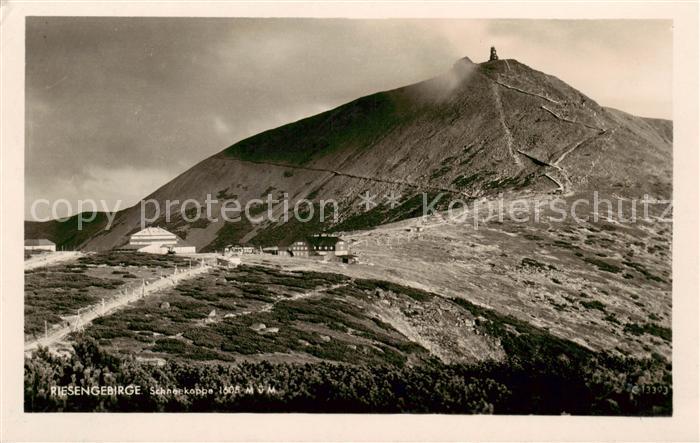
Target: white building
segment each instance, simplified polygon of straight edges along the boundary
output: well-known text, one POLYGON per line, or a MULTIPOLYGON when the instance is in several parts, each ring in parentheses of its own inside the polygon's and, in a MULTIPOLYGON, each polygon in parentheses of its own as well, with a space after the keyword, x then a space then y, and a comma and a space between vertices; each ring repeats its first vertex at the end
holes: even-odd
POLYGON ((26 239, 24 245, 24 250, 39 250, 55 252, 56 250, 56 244, 48 239, 26 239))
POLYGON ((149 227, 134 234, 130 237, 129 244, 119 249, 156 254, 163 254, 172 253, 181 254, 196 253, 196 247, 188 243, 174 234, 164 229, 157 227, 149 227))
POLYGON ((156 245, 154 244, 163 245, 175 245, 179 239, 175 234, 158 227, 148 227, 131 235, 129 245, 156 245))
POLYGON ((184 240, 178 237, 177 238, 177 243, 173 245, 162 245, 161 248, 166 248, 166 253, 170 251, 177 254, 183 254, 196 253, 196 247, 188 243, 184 240))

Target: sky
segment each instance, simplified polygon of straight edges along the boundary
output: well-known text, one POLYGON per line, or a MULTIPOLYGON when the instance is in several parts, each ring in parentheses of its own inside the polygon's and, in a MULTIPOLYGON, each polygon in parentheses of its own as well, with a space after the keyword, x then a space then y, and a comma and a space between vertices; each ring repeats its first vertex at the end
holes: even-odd
POLYGON ((493 44, 501 58, 512 58, 561 79, 601 104, 646 117, 672 118, 672 22, 659 20, 361 20, 335 19, 165 18, 28 17, 26 29, 26 72, 25 219, 72 215, 78 211, 78 201, 92 199, 105 208, 125 208, 134 204, 198 162, 251 135, 327 110, 364 95, 421 81, 447 71, 457 59, 468 55, 474 62, 485 61, 493 44))

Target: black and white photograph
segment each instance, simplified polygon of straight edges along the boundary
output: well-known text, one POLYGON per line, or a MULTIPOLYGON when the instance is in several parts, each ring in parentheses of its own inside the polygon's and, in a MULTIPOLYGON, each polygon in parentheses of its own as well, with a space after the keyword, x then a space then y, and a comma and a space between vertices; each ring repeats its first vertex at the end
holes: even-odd
POLYGON ((674 123, 674 23, 673 19, 422 18, 70 15, 24 16, 24 80, 23 151, 23 215, 23 293, 13 294, 24 310, 16 334, 23 336, 21 411, 29 416, 68 413, 195 413, 439 415, 673 417, 679 389, 674 365, 678 330, 673 323, 678 297, 694 296, 676 292, 675 227, 684 214, 674 203, 674 123))

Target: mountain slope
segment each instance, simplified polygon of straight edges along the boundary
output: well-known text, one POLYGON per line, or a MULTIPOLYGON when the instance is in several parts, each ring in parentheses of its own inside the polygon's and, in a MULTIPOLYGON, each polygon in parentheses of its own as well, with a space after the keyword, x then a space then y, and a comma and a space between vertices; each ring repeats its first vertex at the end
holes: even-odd
MULTIPOLYGON (((329 111, 245 139, 191 168, 146 198, 158 200, 163 208, 166 200, 194 199, 203 203, 208 193, 215 199, 236 198, 243 204, 253 199, 288 195, 291 207, 301 198, 335 200, 339 202, 339 219, 332 221, 308 223, 266 223, 203 221, 188 223, 177 214, 168 221, 163 217, 153 222, 176 232, 200 248, 216 249, 235 242, 273 244, 288 242, 301 235, 325 229, 349 229, 367 227, 420 214, 422 191, 432 196, 443 193, 465 200, 505 192, 558 192, 566 194, 594 189, 624 195, 669 195, 671 187, 672 130, 670 122, 636 117, 603 107, 555 77, 539 72, 511 59, 475 64, 465 57, 444 75, 416 84, 364 97, 329 111), (360 194, 376 195, 378 207, 364 213, 360 194), (386 194, 402 195, 397 208, 387 205, 386 194)), ((120 212, 112 229, 81 244, 86 249, 108 249, 128 241, 126 237, 140 226, 140 206, 120 212)), ((272 215, 281 215, 284 205, 275 205, 272 215)))

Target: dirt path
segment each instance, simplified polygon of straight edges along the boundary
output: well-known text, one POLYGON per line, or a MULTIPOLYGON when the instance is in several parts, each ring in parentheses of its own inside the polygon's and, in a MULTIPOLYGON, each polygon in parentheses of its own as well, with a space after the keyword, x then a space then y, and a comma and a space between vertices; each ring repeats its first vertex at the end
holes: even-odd
POLYGON ((522 161, 517 154, 516 150, 514 147, 514 141, 511 133, 505 121, 505 116, 501 100, 500 93, 497 86, 497 82, 490 84, 494 99, 497 112, 499 117, 499 121, 505 133, 506 141, 509 153, 517 165, 521 168, 523 167, 522 161))
POLYGON ((609 131, 605 129, 600 130, 600 132, 582 140, 575 144, 569 149, 562 154, 558 159, 553 162, 552 166, 558 166, 569 154, 583 145, 588 142, 598 137, 606 134, 609 132, 611 134, 615 132, 616 128, 609 131))
POLYGON ((598 131, 605 131, 604 129, 584 123, 573 120, 559 115, 555 112, 547 107, 541 104, 540 108, 544 110, 559 120, 567 123, 579 125, 584 126, 584 127, 598 131))
MULTIPOLYGON (((568 181, 568 177, 564 176, 565 180, 561 180, 561 181, 556 178, 550 173, 545 173, 544 176, 549 179, 553 182, 558 186, 558 190, 562 195, 566 196, 570 194, 569 188, 565 183, 569 182, 568 181)), ((561 171, 560 168, 559 171, 561 171)))
POLYGON ((82 253, 78 251, 63 251, 59 252, 55 252, 31 258, 24 263, 24 270, 26 271, 47 266, 50 266, 58 264, 62 262, 74 260, 82 256, 82 253))
POLYGON ((274 305, 282 301, 292 301, 317 296, 324 292, 347 286, 349 283, 343 283, 312 290, 304 293, 296 294, 290 297, 280 299, 268 304, 264 305, 259 309, 252 311, 242 311, 238 313, 228 314, 223 318, 239 317, 258 313, 269 312, 273 309, 274 305))
POLYGON ((46 337, 25 343, 25 353, 30 352, 36 349, 40 346, 49 347, 53 346, 60 342, 69 334, 84 327, 101 316, 108 315, 130 303, 151 294, 176 285, 181 282, 207 272, 212 268, 207 265, 203 265, 189 270, 182 271, 167 277, 163 277, 149 284, 145 282, 143 286, 139 289, 135 289, 130 293, 125 293, 118 291, 112 299, 108 302, 79 309, 79 314, 72 317, 76 318, 67 326, 59 329, 52 332, 46 337))
POLYGON ((288 169, 306 170, 308 171, 329 173, 338 176, 361 180, 411 187, 424 190, 459 194, 472 199, 472 195, 464 191, 458 189, 424 184, 419 184, 403 180, 391 179, 387 179, 365 176, 329 169, 307 166, 292 165, 274 162, 264 161, 245 160, 234 158, 235 161, 246 163, 273 166, 288 169))
POLYGON ((560 102, 543 95, 537 93, 526 91, 522 89, 512 86, 508 85, 497 80, 494 80, 495 83, 508 89, 514 90, 521 93, 532 96, 540 98, 549 102, 557 105, 561 104, 560 102))

